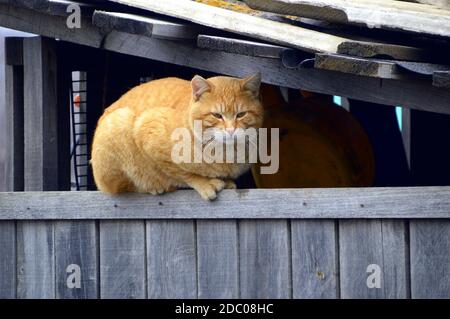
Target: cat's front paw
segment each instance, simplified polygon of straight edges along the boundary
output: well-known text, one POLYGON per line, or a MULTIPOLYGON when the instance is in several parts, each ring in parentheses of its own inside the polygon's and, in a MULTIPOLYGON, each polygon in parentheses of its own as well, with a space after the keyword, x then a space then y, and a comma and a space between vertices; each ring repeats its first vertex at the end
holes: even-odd
POLYGON ((211 179, 202 183, 196 187, 195 188, 202 198, 206 200, 213 200, 217 198, 217 192, 218 192, 225 188, 226 184, 225 182, 219 179, 211 179))

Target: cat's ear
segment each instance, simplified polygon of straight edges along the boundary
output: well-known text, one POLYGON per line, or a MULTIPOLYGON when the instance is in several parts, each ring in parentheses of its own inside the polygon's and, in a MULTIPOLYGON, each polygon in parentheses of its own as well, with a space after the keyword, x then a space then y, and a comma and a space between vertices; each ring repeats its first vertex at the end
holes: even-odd
POLYGON ((243 79, 242 80, 242 88, 245 90, 249 91, 256 97, 258 97, 261 83, 261 73, 259 72, 254 75, 243 79))
POLYGON ((191 82, 192 92, 194 101, 198 101, 202 94, 206 92, 210 92, 212 88, 212 84, 209 81, 198 75, 196 75, 192 78, 191 82))

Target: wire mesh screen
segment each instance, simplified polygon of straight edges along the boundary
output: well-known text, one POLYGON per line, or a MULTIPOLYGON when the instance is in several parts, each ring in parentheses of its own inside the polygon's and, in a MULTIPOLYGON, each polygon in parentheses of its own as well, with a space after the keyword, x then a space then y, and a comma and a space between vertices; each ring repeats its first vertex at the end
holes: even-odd
POLYGON ((71 99, 70 107, 71 115, 71 190, 79 191, 82 190, 87 190, 88 159, 89 159, 87 140, 87 72, 79 71, 72 72, 71 99))

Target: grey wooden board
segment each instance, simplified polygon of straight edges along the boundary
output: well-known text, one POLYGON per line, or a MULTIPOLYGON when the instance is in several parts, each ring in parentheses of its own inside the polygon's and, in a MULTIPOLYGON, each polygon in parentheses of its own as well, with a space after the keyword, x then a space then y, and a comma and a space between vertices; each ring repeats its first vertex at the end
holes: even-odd
POLYGON ((57 221, 55 224, 55 242, 56 292, 56 298, 75 299, 88 299, 97 298, 99 294, 98 287, 99 286, 97 257, 99 256, 98 251, 98 246, 96 229, 96 225, 94 221, 57 221), (75 265, 80 267, 81 287, 69 287, 67 283, 69 277, 74 271, 67 267, 71 265, 75 265))
POLYGON ((7 123, 9 142, 8 140, 9 145, 5 149, 9 150, 8 153, 7 169, 5 173, 8 177, 9 187, 8 185, 9 190, 16 191, 24 191, 24 107, 23 74, 23 70, 22 66, 10 65, 6 65, 5 80, 6 92, 5 96, 7 108, 6 113, 8 118, 7 123))
POLYGON ((450 88, 450 72, 440 71, 436 72, 434 72, 433 77, 433 85, 437 87, 450 88))
POLYGON ((450 91, 433 87, 429 81, 401 80, 384 79, 381 83, 379 79, 325 70, 312 69, 299 71, 286 69, 278 59, 250 57, 236 54, 193 48, 188 45, 172 41, 166 41, 113 31, 106 38, 104 48, 113 51, 195 68, 227 75, 242 77, 258 71, 262 73, 263 82, 275 85, 297 89, 301 88, 310 91, 347 97, 381 104, 396 105, 404 105, 410 108, 450 114, 448 103, 450 91))
POLYGON ((237 222, 230 220, 221 221, 203 220, 197 221, 197 247, 198 281, 198 296, 200 299, 213 298, 224 299, 235 298, 239 298, 239 257, 237 235, 237 222))
POLYGON ((433 51, 414 47, 390 44, 382 44, 364 41, 348 41, 340 44, 338 47, 337 53, 361 57, 372 58, 381 57, 385 58, 388 57, 399 60, 416 61, 427 61, 433 58, 433 51))
MULTIPOLYGON (((280 61, 273 59, 250 57, 223 52, 216 52, 197 48, 178 42, 155 39, 116 31, 113 31, 106 36, 104 48, 108 50, 170 63, 177 64, 232 76, 247 76, 259 70, 262 72, 264 82, 275 85, 346 97, 375 103, 393 105, 404 105, 410 108, 450 114, 448 103, 450 92, 444 89, 435 87, 424 81, 382 80, 359 76, 323 70, 286 70, 280 61)), ((92 26, 90 20, 83 20, 82 28, 70 30, 63 26, 64 22, 57 17, 26 9, 0 5, 0 20, 2 25, 29 32, 39 33, 43 35, 81 44, 98 47, 102 44, 103 35, 98 28, 92 26), (45 19, 45 27, 38 22, 45 19)))
POLYGON ((67 18, 64 16, 51 15, 22 7, 12 5, 0 4, 0 25, 5 27, 40 35, 59 39, 95 47, 99 47, 101 43, 103 36, 97 27, 92 26, 91 17, 82 15, 81 28, 75 28, 71 29, 67 27, 67 18))
MULTIPOLYGON (((10 131, 8 127, 7 128, 8 123, 7 119, 10 115, 8 113, 6 106, 6 101, 5 97, 7 93, 6 91, 5 76, 5 48, 4 37, 2 33, 0 33, 0 192, 7 191, 11 191, 10 185, 11 183, 10 172, 10 168, 11 164, 9 158, 6 151, 10 146, 10 131)), ((4 29, 0 27, 0 32, 4 29)))
POLYGON ((401 2, 397 1, 345 0, 323 0, 319 1, 313 0, 244 0, 250 7, 259 10, 268 11, 283 14, 296 15, 321 20, 343 23, 347 23, 366 26, 372 28, 405 31, 437 36, 450 36, 450 13, 446 10, 441 10, 428 5, 401 2))
POLYGON ((16 232, 15 223, 11 221, 4 221, 0 223, 0 295, 0 299, 11 299, 16 298, 16 232))
POLYGON ((54 40, 38 37, 24 39, 24 148, 24 170, 25 190, 35 191, 40 190, 58 190, 58 169, 57 104, 56 61, 54 40))
MULTIPOLYGON (((56 81, 56 61, 54 44, 53 40, 37 37, 23 39, 24 85, 24 188, 28 191, 56 190, 58 186, 56 131, 57 124, 56 81)), ((17 256, 18 280, 17 297, 22 298, 55 298, 54 230, 54 225, 49 222, 17 222, 17 243, 18 251, 17 256)))
POLYGON ((293 50, 288 48, 280 46, 258 42, 245 40, 221 37, 217 36, 203 35, 199 35, 197 41, 198 47, 206 49, 238 54, 250 56, 272 58, 280 58, 283 51, 288 50, 293 50))
POLYGON ((292 298, 291 257, 291 250, 288 233, 288 225, 289 221, 283 220, 278 221, 272 220, 256 221, 252 220, 239 221, 239 256, 240 278, 240 297, 253 299, 282 298, 292 298))
POLYGON ((141 299, 146 297, 145 236, 145 223, 142 221, 101 221, 100 224, 100 282, 100 297, 104 299, 119 298, 141 299))
POLYGON ((437 220, 435 221, 425 220, 410 221, 411 281, 411 298, 450 298, 450 230, 449 232, 450 222, 447 220, 437 220))
POLYGON ((339 291, 338 248, 336 228, 336 222, 333 220, 291 220, 291 227, 292 255, 292 266, 293 298, 299 298, 303 299, 310 298, 323 298, 332 299, 339 298, 339 291))
POLYGON ((311 52, 325 52, 336 53, 338 45, 348 39, 303 28, 242 13, 190 1, 169 0, 159 1, 133 0, 111 0, 114 2, 160 14, 193 22, 204 26, 240 34, 257 39, 291 47, 311 52))
POLYGON ((407 298, 409 293, 407 281, 409 269, 407 267, 408 262, 407 257, 408 246, 406 241, 405 222, 401 220, 397 221, 387 220, 348 220, 344 221, 340 220, 339 225, 340 281, 341 297, 345 299, 352 298, 407 298), (374 264, 380 267, 380 288, 375 287, 369 288, 367 284, 367 279, 371 272, 367 272, 368 266, 374 264))
POLYGON ((199 28, 192 25, 177 23, 151 18, 125 13, 98 11, 98 10, 94 12, 92 19, 93 24, 105 31, 117 30, 133 34, 164 39, 195 39, 197 36, 199 28))
POLYGON ((147 260, 148 298, 160 298, 164 299, 171 298, 196 299, 198 294, 197 289, 196 241, 193 221, 147 221, 147 260))
POLYGON ((67 219, 189 219, 272 218, 420 218, 450 218, 450 186, 437 187, 403 187, 299 189, 273 189, 227 190, 221 191, 217 200, 212 202, 204 201, 194 190, 182 190, 158 196, 143 194, 122 194, 115 196, 106 195, 99 192, 32 192, 0 193, 0 220, 67 219))
POLYGON ((54 226, 52 222, 34 221, 23 221, 17 223, 17 297, 23 299, 50 299, 55 298, 55 276, 54 253, 54 226))
POLYGON ((405 76, 398 72, 396 64, 392 61, 387 61, 368 59, 351 57, 343 55, 325 54, 316 54, 316 57, 314 65, 315 68, 354 74, 364 76, 380 78, 399 79, 405 76))

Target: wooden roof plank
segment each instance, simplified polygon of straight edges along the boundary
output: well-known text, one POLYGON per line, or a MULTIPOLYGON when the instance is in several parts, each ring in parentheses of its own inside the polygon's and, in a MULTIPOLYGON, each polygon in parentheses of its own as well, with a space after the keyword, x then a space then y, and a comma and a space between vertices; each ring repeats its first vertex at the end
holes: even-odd
POLYGON ((93 24, 106 31, 116 30, 134 34, 165 39, 195 39, 199 33, 199 28, 192 25, 177 23, 146 17, 140 16, 133 14, 113 12, 108 12, 97 10, 94 13, 92 18, 93 24))
POLYGON ((17 220, 102 219, 225 219, 242 218, 269 219, 292 218, 402 218, 450 218, 450 186, 434 186, 432 187, 388 187, 366 188, 322 188, 300 189, 259 189, 223 190, 216 201, 210 202, 205 201, 193 190, 181 190, 159 196, 153 196, 146 194, 122 194, 117 197, 94 192, 0 192, 0 220, 17 220))
POLYGON ((324 20, 333 22, 363 25, 373 28, 404 31, 437 36, 450 37, 450 11, 441 9, 427 5, 407 2, 383 0, 323 0, 319 1, 313 0, 244 0, 252 8, 260 10, 324 20))

